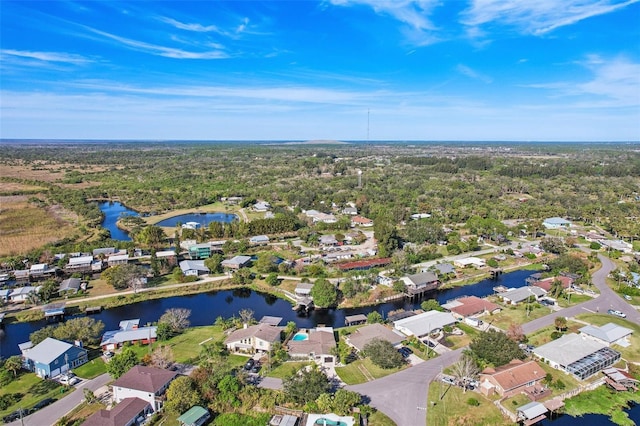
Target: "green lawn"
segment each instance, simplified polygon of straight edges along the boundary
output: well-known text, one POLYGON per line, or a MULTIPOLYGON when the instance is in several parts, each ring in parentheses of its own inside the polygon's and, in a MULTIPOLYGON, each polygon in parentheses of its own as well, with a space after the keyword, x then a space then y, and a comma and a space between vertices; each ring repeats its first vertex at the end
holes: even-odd
POLYGON ((92 379, 106 373, 106 365, 102 357, 98 357, 91 360, 87 363, 79 367, 73 369, 73 372, 78 376, 85 379, 92 379))
POLYGON ((525 304, 504 307, 501 312, 493 315, 483 320, 486 322, 491 322, 492 325, 505 330, 512 324, 522 324, 544 316, 550 314, 550 309, 535 303, 528 306, 525 304))
POLYGON ((463 393, 462 389, 444 384, 439 382, 431 382, 429 389, 428 399, 425 403, 427 408, 427 425, 432 426, 465 425, 481 426, 482 425, 499 425, 508 424, 508 422, 502 415, 498 408, 489 400, 479 393, 473 392, 469 392, 463 393), (480 405, 476 406, 469 405, 467 402, 470 398, 474 398, 478 401, 480 405))
POLYGON ((357 360, 343 367, 336 367, 336 372, 341 379, 343 381, 348 384, 357 384, 380 378, 397 372, 408 367, 404 367, 389 369, 384 369, 374 364, 369 358, 357 360))
MULTIPOLYGON (((531 334, 527 335, 528 343, 534 346, 539 346, 552 341, 551 335, 556 329, 554 325, 551 325, 546 327, 542 328, 531 334)), ((567 330, 563 333, 576 333, 580 328, 584 327, 584 324, 569 320, 567 322, 567 330)))
POLYGON ((269 377, 279 378, 281 379, 289 375, 294 371, 298 371, 302 368, 308 365, 311 365, 312 363, 308 361, 293 361, 289 362, 286 362, 279 366, 273 369, 265 375, 269 377))
POLYGON ((18 402, 10 406, 6 409, 0 412, 1 417, 19 408, 30 408, 38 402, 46 398, 53 398, 58 399, 65 395, 67 391, 72 391, 74 388, 67 388, 54 381, 48 380, 42 380, 33 373, 27 373, 21 375, 10 383, 0 388, 0 396, 18 393, 23 394, 18 402))

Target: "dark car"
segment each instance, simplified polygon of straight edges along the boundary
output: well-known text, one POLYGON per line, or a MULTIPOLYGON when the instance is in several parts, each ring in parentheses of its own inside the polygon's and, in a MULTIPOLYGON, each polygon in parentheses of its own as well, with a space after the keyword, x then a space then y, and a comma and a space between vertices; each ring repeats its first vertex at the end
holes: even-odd
POLYGON ((400 347, 402 348, 398 348, 398 352, 405 358, 409 357, 409 356, 413 351, 410 349, 406 347, 400 347))
POLYGON ((33 411, 38 410, 43 408, 51 404, 56 401, 54 398, 47 398, 45 399, 40 401, 33 406, 33 411))
POLYGON ((252 367, 250 371, 253 373, 258 373, 260 371, 261 367, 260 363, 255 363, 253 367, 252 367))
POLYGON ((249 359, 244 366, 244 369, 248 371, 252 369, 254 367, 255 363, 256 362, 252 359, 249 359))
POLYGON ((4 423, 10 423, 19 419, 29 414, 30 413, 26 410, 22 409, 17 409, 19 410, 14 411, 7 415, 2 418, 4 419, 2 419, 4 423))

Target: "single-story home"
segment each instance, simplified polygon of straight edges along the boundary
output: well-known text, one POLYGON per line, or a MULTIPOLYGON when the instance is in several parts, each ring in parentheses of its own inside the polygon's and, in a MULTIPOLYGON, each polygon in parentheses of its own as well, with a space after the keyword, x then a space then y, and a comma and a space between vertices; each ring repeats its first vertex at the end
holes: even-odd
POLYGON ((102 340, 100 345, 104 351, 112 351, 120 347, 126 342, 147 344, 155 342, 157 339, 157 326, 139 327, 139 319, 133 319, 131 320, 124 320, 119 323, 119 329, 117 330, 106 331, 103 335, 102 340))
POLYGON ((470 257, 466 258, 454 260, 454 265, 459 268, 464 268, 469 266, 473 266, 477 268, 481 268, 486 266, 486 261, 483 259, 476 257, 470 257))
POLYGON ((605 369, 602 371, 605 376, 605 382, 612 387, 617 390, 630 390, 637 391, 640 383, 640 381, 631 376, 627 371, 617 368, 612 367, 605 369))
POLYGON ((381 324, 374 324, 366 325, 357 329, 352 333, 346 337, 346 342, 358 351, 362 351, 369 342, 375 338, 388 341, 394 346, 400 344, 406 337, 400 333, 381 324))
POLYGON ((334 331, 332 327, 319 327, 317 328, 299 332, 287 344, 289 355, 293 358, 299 358, 310 359, 321 365, 334 365, 335 361, 335 357, 332 353, 336 346, 334 331))
POLYGON ((476 296, 466 296, 450 301, 443 305, 443 308, 448 310, 459 320, 466 318, 484 315, 488 313, 491 314, 500 312, 501 308, 500 306, 485 299, 480 298, 476 296))
POLYGON ((273 343, 281 341, 281 328, 272 326, 267 324, 258 324, 256 325, 246 326, 231 333, 224 341, 228 350, 232 352, 243 352, 247 353, 262 352, 266 352, 271 350, 273 343))
POLYGON ((327 214, 319 212, 313 216, 312 217, 312 221, 315 223, 321 222, 329 224, 332 223, 336 223, 337 221, 336 217, 332 214, 327 214))
POLYGON ((311 291, 313 287, 314 283, 304 283, 300 282, 302 283, 298 283, 294 291, 295 296, 303 298, 306 297, 310 297, 311 291))
POLYGON ((351 220, 351 226, 353 226, 372 227, 374 224, 373 220, 370 219, 362 216, 354 216, 351 220))
POLYGON ((629 337, 634 331, 630 329, 613 323, 608 323, 602 326, 588 325, 579 329, 580 334, 594 340, 607 346, 617 344, 623 347, 628 347, 630 344, 629 337))
POLYGON ((509 364, 495 368, 485 368, 479 376, 480 389, 483 394, 490 396, 495 393, 503 397, 507 397, 524 392, 529 395, 541 395, 550 393, 539 383, 545 378, 546 372, 536 361, 530 361, 526 362, 519 360, 512 360, 509 364))
POLYGON ((527 300, 531 297, 533 297, 537 300, 548 293, 543 289, 535 286, 525 286, 518 288, 510 289, 505 292, 499 293, 498 296, 503 299, 506 303, 514 305, 523 302, 527 300))
POLYGON ((571 333, 564 335, 558 339, 533 349, 533 354, 540 359, 546 362, 554 368, 562 370, 573 375, 581 381, 616 363, 621 357, 620 353, 611 349, 604 344, 578 334, 571 333))
POLYGON ((259 212, 265 212, 269 210, 271 208, 270 203, 263 201, 261 201, 254 204, 253 209, 254 211, 259 212))
POLYGON ((546 417, 545 414, 549 411, 542 403, 533 401, 527 404, 516 409, 517 416, 518 420, 523 422, 528 425, 532 425, 542 420, 546 417))
POLYGON ((41 290, 41 286, 23 286, 25 287, 20 287, 13 289, 9 295, 9 301, 16 303, 25 302, 28 300, 30 293, 37 293, 41 290))
POLYGON ((114 247, 109 247, 105 248, 101 248, 93 249, 92 253, 93 257, 106 256, 108 256, 117 252, 117 249, 114 247))
POLYGON ((184 260, 179 263, 180 268, 182 272, 185 276, 197 276, 206 274, 210 273, 209 267, 206 267, 203 260, 184 260))
POLYGON ((122 399, 124 400, 117 404, 110 410, 102 409, 94 413, 85 420, 82 424, 86 426, 136 426, 145 422, 147 418, 153 411, 149 402, 136 397, 122 399))
POLYGON ((419 338, 427 335, 446 326, 451 326, 456 324, 457 320, 450 312, 441 312, 433 310, 399 320, 394 322, 394 328, 407 336, 415 336, 419 338))
POLYGON ((358 213, 358 211, 356 207, 353 207, 349 206, 351 207, 346 207, 342 209, 341 213, 347 215, 357 215, 358 213))
POLYGON ((546 229, 552 229, 567 228, 571 227, 572 223, 568 220, 558 217, 552 217, 544 220, 542 224, 546 229))
POLYGON ((81 279, 79 278, 70 278, 61 282, 58 292, 61 293, 66 292, 77 293, 79 290, 81 286, 81 279))
POLYGON ((110 255, 107 259, 107 263, 109 267, 112 267, 118 265, 123 265, 128 263, 129 259, 129 255, 128 253, 124 253, 122 254, 116 254, 110 255))
POLYGON ((169 385, 179 374, 169 370, 146 366, 136 365, 112 383, 113 401, 119 403, 128 398, 139 398, 145 401, 150 405, 153 412, 157 411, 161 409, 164 401, 162 397, 169 385))
POLYGON ((565 290, 566 289, 570 288, 574 281, 571 277, 560 275, 559 276, 546 278, 544 279, 532 282, 532 285, 543 289, 549 293, 551 287, 556 280, 560 282, 565 290))
POLYGON ((179 423, 183 426, 201 426, 205 424, 211 417, 210 413, 207 409, 200 406, 194 406, 184 413, 177 419, 179 423))
POLYGON ((249 242, 252 244, 268 244, 270 240, 268 236, 266 235, 257 235, 259 236, 254 236, 249 239, 249 242))
POLYGON ((455 274, 456 272, 454 265, 450 263, 446 262, 445 263, 441 263, 433 265, 433 267, 432 267, 437 275, 440 276, 452 274, 455 274))
POLYGON ((177 255, 175 250, 163 250, 161 251, 157 251, 156 254, 156 258, 160 260, 161 259, 166 261, 171 265, 175 265, 175 264, 177 260, 177 255))
POLYGON ((252 260, 251 256, 240 255, 234 257, 230 259, 227 259, 221 262, 222 268, 234 269, 238 269, 249 266, 252 260))
POLYGON ((28 349, 22 344, 21 351, 24 347, 23 354, 23 364, 25 368, 36 373, 36 375, 42 378, 53 378, 71 369, 75 368, 88 362, 87 350, 81 347, 73 345, 63 341, 48 337, 38 344, 28 349))
POLYGON ((334 235, 321 235, 319 238, 319 244, 323 246, 334 246, 338 244, 338 242, 334 235))

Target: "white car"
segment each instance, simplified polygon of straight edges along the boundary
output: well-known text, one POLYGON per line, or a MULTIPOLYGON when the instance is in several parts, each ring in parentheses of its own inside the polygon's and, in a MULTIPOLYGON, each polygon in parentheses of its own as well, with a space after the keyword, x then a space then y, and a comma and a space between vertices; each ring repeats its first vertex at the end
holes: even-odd
POLYGON ((626 318, 626 314, 625 314, 622 312, 617 310, 609 309, 608 312, 609 314, 617 316, 622 318, 626 318))
POLYGON ((59 381, 61 384, 68 385, 74 385, 80 382, 80 379, 72 373, 68 373, 70 374, 64 374, 60 377, 59 381))
POLYGON ((623 296, 625 300, 629 301, 633 299, 632 298, 630 295, 625 295, 623 296))

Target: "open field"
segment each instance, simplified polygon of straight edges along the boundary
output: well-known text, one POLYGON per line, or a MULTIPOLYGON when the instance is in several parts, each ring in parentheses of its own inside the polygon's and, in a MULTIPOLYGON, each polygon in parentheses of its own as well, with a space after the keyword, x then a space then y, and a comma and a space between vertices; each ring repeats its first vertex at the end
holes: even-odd
POLYGON ((432 426, 465 426, 496 425, 507 424, 507 422, 498 409, 493 403, 482 395, 476 392, 466 392, 465 394, 461 388, 450 386, 440 382, 432 382, 429 388, 429 392, 427 400, 425 403, 427 407, 427 425, 432 426), (473 398, 479 402, 479 406, 473 406, 468 404, 469 398, 473 398))
POLYGON ((60 390, 66 388, 55 381, 47 380, 42 380, 33 373, 27 373, 20 376, 8 384, 0 387, 0 397, 5 395, 18 393, 23 395, 18 401, 4 410, 0 411, 0 418, 20 408, 30 408, 38 402, 46 398, 53 398, 58 399, 64 395, 60 390))
POLYGON ((368 358, 357 360, 343 367, 336 367, 336 372, 341 379, 346 383, 350 385, 362 383, 376 379, 395 373, 408 367, 395 368, 391 369, 384 369, 377 366, 368 358))
POLYGON ((0 180, 0 195, 4 195, 9 196, 15 194, 21 194, 23 195, 27 193, 31 194, 46 190, 46 188, 42 186, 16 182, 4 181, 0 180))
POLYGON ((70 221, 76 216, 56 206, 41 207, 29 202, 26 196, 1 196, 0 201, 0 256, 9 256, 24 253, 49 243, 70 237, 78 232, 70 221))

